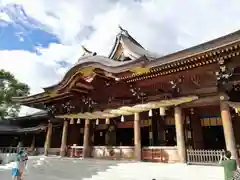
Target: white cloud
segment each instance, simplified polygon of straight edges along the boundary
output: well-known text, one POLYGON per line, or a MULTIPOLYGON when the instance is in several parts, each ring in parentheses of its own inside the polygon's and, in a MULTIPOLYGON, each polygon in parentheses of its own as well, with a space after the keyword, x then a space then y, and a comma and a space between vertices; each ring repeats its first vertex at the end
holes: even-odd
MULTIPOLYGON (((239 29, 240 25, 238 18, 240 15, 240 0, 193 0, 171 0, 167 1, 161 0, 147 0, 137 1, 123 0, 119 1, 115 0, 101 0, 97 1, 77 0, 34 0, 30 1, 22 0, 0 0, 0 5, 5 6, 14 3, 21 4, 28 15, 41 23, 37 26, 45 31, 55 34, 60 39, 61 44, 51 43, 49 47, 44 49, 40 48, 41 56, 25 51, 0 51, 0 66, 14 73, 18 79, 29 84, 32 89, 32 93, 40 92, 41 87, 53 84, 61 79, 66 70, 60 67, 57 61, 66 60, 70 63, 75 63, 81 54, 80 44, 85 44, 87 48, 100 54, 108 55, 111 46, 114 42, 115 35, 118 31, 118 25, 121 24, 123 28, 127 29, 144 47, 159 54, 164 54, 192 46, 203 42, 226 34, 239 29), (94 31, 89 38, 79 37, 86 26, 92 26, 94 31)), ((0 18, 5 21, 13 21, 8 15, 2 14, 0 18)), ((22 15, 17 16, 26 22, 22 15)), ((36 23, 33 27, 36 28, 36 23)))

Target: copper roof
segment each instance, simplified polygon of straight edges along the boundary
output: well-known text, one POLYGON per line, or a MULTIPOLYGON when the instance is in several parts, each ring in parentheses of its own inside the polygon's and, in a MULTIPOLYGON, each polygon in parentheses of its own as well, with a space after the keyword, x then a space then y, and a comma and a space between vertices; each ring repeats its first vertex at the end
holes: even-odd
POLYGON ((48 127, 45 125, 41 125, 34 127, 22 128, 18 126, 7 124, 0 124, 0 134, 7 134, 12 133, 10 134, 15 133, 13 134, 17 133, 15 134, 20 133, 35 133, 40 132, 46 129, 48 127))
POLYGON ((132 60, 135 60, 141 57, 141 56, 145 56, 150 59, 154 59, 160 56, 147 50, 143 48, 143 46, 139 43, 125 30, 121 28, 120 27, 121 31, 116 37, 116 39, 113 47, 108 57, 111 59, 113 59, 114 55, 115 54, 117 49, 119 46, 120 45, 122 46, 125 52, 124 55, 132 60))

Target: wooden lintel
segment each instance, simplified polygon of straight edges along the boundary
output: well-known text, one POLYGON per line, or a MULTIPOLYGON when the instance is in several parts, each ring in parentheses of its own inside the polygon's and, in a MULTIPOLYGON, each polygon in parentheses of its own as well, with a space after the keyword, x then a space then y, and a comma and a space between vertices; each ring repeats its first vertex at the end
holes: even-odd
POLYGON ((34 101, 34 100, 28 102, 23 104, 23 105, 27 105, 28 106, 32 104, 47 103, 51 101, 54 101, 62 99, 69 97, 73 96, 72 95, 68 93, 63 93, 65 94, 59 94, 58 96, 45 98, 43 99, 39 99, 34 101))
POLYGON ((80 93, 87 94, 89 92, 81 89, 73 88, 70 90, 73 91, 80 93))
POLYGON ((179 94, 185 96, 190 94, 199 95, 210 94, 219 92, 218 91, 218 90, 217 86, 213 86, 215 87, 208 87, 200 88, 193 90, 188 90, 190 91, 186 90, 183 91, 179 94))
POLYGON ((187 103, 181 105, 182 108, 188 108, 197 107, 206 106, 215 105, 219 105, 220 101, 220 96, 218 95, 213 96, 203 97, 191 102, 187 103))
POLYGON ((81 83, 76 83, 76 87, 83 88, 89 90, 93 90, 94 89, 93 86, 88 85, 81 83))

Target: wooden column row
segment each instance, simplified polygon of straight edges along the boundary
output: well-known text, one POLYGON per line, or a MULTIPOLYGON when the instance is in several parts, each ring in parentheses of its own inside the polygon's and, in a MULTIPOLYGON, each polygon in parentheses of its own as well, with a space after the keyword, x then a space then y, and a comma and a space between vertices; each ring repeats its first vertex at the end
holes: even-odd
MULTIPOLYGON (((91 154, 89 153, 90 147, 89 149, 90 141, 90 122, 87 118, 85 121, 84 135, 83 156, 83 157, 87 157, 91 154)), ((66 120, 64 120, 62 135, 61 145, 60 152, 60 156, 63 157, 66 155, 67 140, 68 130, 68 121, 66 120)), ((44 148, 44 155, 47 156, 48 154, 51 142, 52 130, 52 124, 49 120, 47 131, 44 148)))
MULTIPOLYGON (((177 143, 179 151, 182 161, 185 161, 185 147, 183 131, 183 127, 182 112, 180 107, 176 107, 175 110, 176 129, 177 137, 177 143)), ((139 113, 135 113, 134 116, 134 133, 135 159, 138 161, 142 160, 141 159, 141 133, 140 118, 139 113)), ((83 158, 89 157, 90 155, 90 120, 86 119, 85 122, 84 133, 83 154, 83 158)), ((64 157, 66 152, 67 141, 68 125, 68 121, 64 119, 62 138, 60 152, 60 156, 64 157)), ((52 130, 52 123, 50 122, 49 121, 45 144, 45 150, 44 155, 48 156, 48 151, 50 147, 51 142, 52 130)))
MULTIPOLYGON (((134 132, 135 152, 135 156, 136 160, 141 160, 141 135, 140 122, 139 113, 135 113, 134 116, 134 132)), ((83 153, 83 158, 85 158, 90 156, 90 120, 86 119, 85 121, 84 134, 83 153)), ((60 156, 63 157, 66 155, 67 138, 68 128, 68 121, 66 120, 64 120, 62 135, 62 138, 60 152, 60 156)), ((49 148, 50 148, 52 132, 52 124, 53 123, 49 122, 47 132, 45 143, 44 151, 44 155, 48 155, 49 148)))
MULTIPOLYGON (((230 151, 231 151, 233 157, 237 158, 235 139, 233 131, 233 127, 231 117, 229 105, 226 102, 222 101, 220 103, 220 107, 223 126, 226 145, 226 149, 230 151)), ((181 162, 186 162, 186 152, 184 134, 184 129, 183 125, 184 123, 184 119, 182 109, 180 106, 176 106, 174 110, 175 110, 175 117, 176 135, 177 145, 179 156, 181 162)), ((139 113, 135 113, 134 116, 134 137, 135 155, 135 159, 139 161, 141 160, 141 135, 140 118, 139 113)), ((90 156, 90 120, 86 119, 85 121, 84 134, 83 153, 83 157, 85 158, 90 156)), ((68 125, 68 121, 65 120, 63 126, 62 141, 60 153, 61 157, 65 156, 66 151, 67 139, 68 125)), ((53 123, 49 122, 48 127, 44 149, 45 149, 44 155, 48 155, 48 150, 50 146, 51 141, 52 129, 52 124, 53 123)))
MULTIPOLYGON (((237 153, 235 139, 234 134, 232 121, 231 117, 230 108, 227 102, 225 101, 220 101, 220 105, 221 117, 223 126, 225 141, 226 146, 226 150, 230 151, 232 155, 232 157, 236 159, 238 158, 237 153)), ((186 162, 186 152, 184 135, 184 131, 183 124, 184 120, 182 110, 180 107, 175 107, 175 117, 176 135, 178 151, 181 162, 186 162)))

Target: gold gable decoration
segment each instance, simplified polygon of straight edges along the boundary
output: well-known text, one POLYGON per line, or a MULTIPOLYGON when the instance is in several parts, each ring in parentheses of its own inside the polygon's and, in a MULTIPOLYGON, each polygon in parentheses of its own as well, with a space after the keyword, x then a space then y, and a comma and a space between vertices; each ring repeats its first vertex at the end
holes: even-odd
POLYGON ((81 46, 83 51, 83 55, 81 56, 94 56, 98 54, 95 52, 93 52, 89 50, 84 46, 83 45, 81 46))
POLYGON ((150 68, 144 67, 134 67, 136 68, 132 68, 130 71, 137 75, 144 74, 144 73, 148 73, 150 70, 150 68))
POLYGON ((78 72, 82 74, 82 75, 86 77, 87 76, 89 76, 94 72, 95 68, 91 67, 85 67, 81 69, 78 71, 78 72))
POLYGON ((54 91, 48 92, 49 97, 54 97, 58 95, 58 93, 55 89, 54 91))

